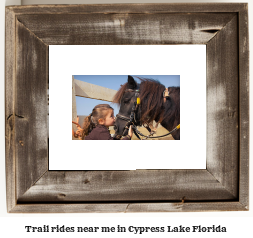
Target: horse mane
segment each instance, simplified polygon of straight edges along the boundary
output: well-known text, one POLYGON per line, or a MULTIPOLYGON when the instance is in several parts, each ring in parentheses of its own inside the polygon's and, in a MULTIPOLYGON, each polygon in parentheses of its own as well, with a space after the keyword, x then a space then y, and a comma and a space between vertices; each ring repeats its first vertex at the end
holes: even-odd
POLYGON ((163 116, 164 112, 159 109, 164 109, 163 100, 163 91, 165 90, 165 86, 158 81, 158 80, 143 78, 137 77, 139 78, 141 82, 140 87, 140 95, 139 95, 141 103, 141 122, 151 123, 154 120, 161 122, 162 121, 164 117, 163 116))
MULTIPOLYGON (((165 86, 162 84, 157 80, 145 78, 137 77, 141 80, 140 87, 140 95, 139 95, 141 103, 141 122, 150 123, 154 120, 158 122, 161 122, 164 118, 169 116, 173 116, 173 114, 170 109, 169 111, 164 109, 163 94, 164 89, 165 91, 165 86)), ((122 98, 128 85, 128 83, 123 84, 121 87, 115 95, 113 99, 113 103, 121 104, 120 103, 122 98)), ((170 90, 177 91, 181 88, 178 87, 171 87, 169 91, 171 95, 172 91, 170 90)), ((176 106, 180 105, 179 96, 178 99, 173 99, 173 101, 178 101, 176 106)), ((174 109, 177 110, 177 107, 174 109)), ((180 115, 179 113, 178 111, 178 115, 180 115)))
POLYGON ((120 104, 122 98, 124 94, 126 89, 127 89, 128 83, 125 83, 123 86, 122 84, 120 88, 114 96, 113 101, 112 99, 112 103, 120 104))
POLYGON ((171 107, 165 108, 164 113, 164 117, 167 118, 167 122, 170 126, 171 124, 171 129, 175 127, 180 121, 180 87, 169 87, 168 89, 170 96, 168 100, 174 101, 171 103, 171 107))

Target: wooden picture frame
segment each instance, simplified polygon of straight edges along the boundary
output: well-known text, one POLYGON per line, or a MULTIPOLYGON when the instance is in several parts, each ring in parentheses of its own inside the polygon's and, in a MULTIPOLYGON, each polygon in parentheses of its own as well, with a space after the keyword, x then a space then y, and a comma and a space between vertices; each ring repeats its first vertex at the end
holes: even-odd
MULTIPOLYGON (((247 211, 249 202, 249 66, 248 7, 246 3, 202 3, 198 4, 129 4, 107 5, 61 5, 15 6, 6 7, 6 110, 5 114, 6 128, 6 170, 7 192, 7 211, 14 213, 33 213, 62 212, 66 213, 89 212, 137 212, 236 211, 247 211), (49 45, 67 45, 122 44, 206 44, 207 52, 207 162, 205 170, 147 170, 125 171, 48 171, 48 95, 48 67, 49 45)), ((193 130, 200 130, 194 125, 193 130)))

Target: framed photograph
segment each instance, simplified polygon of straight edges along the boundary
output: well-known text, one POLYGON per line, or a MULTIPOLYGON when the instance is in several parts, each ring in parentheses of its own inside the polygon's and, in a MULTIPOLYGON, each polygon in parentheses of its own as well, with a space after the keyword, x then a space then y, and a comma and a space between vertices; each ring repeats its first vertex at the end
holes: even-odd
POLYGON ((249 59, 248 24, 248 5, 243 3, 204 3, 199 4, 145 4, 16 6, 6 7, 6 110, 5 114, 6 126, 6 157, 7 211, 14 213, 41 213, 130 212, 243 211, 249 210, 249 59), (104 155, 97 154, 102 144, 83 146, 84 141, 72 140, 70 132, 73 112, 72 89, 77 75, 180 75, 181 103, 180 131, 182 135, 178 141, 129 141, 105 142, 107 151, 124 164, 122 168, 112 166, 114 162, 105 159, 106 168, 96 166, 104 155), (202 157, 202 162, 192 167, 175 168, 171 165, 164 166, 166 159, 161 160, 162 166, 157 166, 159 158, 178 158, 190 162, 202 157), (187 55, 187 48, 192 49, 198 46, 204 50, 204 57, 195 50, 187 55), (71 167, 76 157, 82 161, 82 167, 71 167), (147 168, 144 163, 151 160, 157 160, 147 168), (115 151, 114 143, 124 148, 115 151), (150 149, 159 143, 158 151, 150 149), (71 162, 65 167, 61 167, 65 161, 71 162), (169 143, 176 144, 174 152, 169 143), (71 143, 77 143, 79 148, 74 148, 71 143), (92 162, 96 161, 94 167, 88 167, 92 162), (53 167, 49 164, 56 159, 53 167), (77 156, 73 151, 80 151, 77 156), (137 161, 142 165, 136 167, 137 161), (65 134, 69 139, 62 138, 65 134), (65 122, 60 127, 60 121, 65 122))
MULTIPOLYGON (((49 129, 49 170, 125 170, 148 169, 206 169, 206 49, 205 45, 106 45, 86 45, 80 46, 53 45, 48 48, 50 52, 49 59, 49 86, 50 92, 49 129), (89 115, 95 106, 102 103, 107 104, 114 108, 114 116, 119 115, 119 109, 123 107, 125 103, 120 106, 116 103, 112 103, 114 96, 122 85, 128 82, 128 77, 132 77, 137 83, 141 84, 141 79, 146 80, 149 85, 145 90, 142 85, 139 91, 141 100, 140 107, 136 112, 136 120, 145 113, 144 101, 141 93, 150 93, 146 100, 161 106, 154 107, 154 112, 159 113, 165 111, 171 107, 171 100, 166 100, 164 104, 163 94, 165 87, 178 87, 178 107, 172 106, 179 111, 178 118, 174 119, 171 128, 167 130, 159 125, 155 134, 145 141, 139 141, 134 134, 131 142, 114 140, 113 145, 111 140, 72 140, 70 130, 66 125, 71 126, 71 112, 73 112, 72 121, 76 121, 76 115, 79 115, 79 124, 83 125, 84 115, 89 115), (165 141, 166 137, 155 137, 164 135, 175 128, 179 123, 183 125, 178 134, 180 140, 176 140, 170 135, 171 142, 165 141), (199 106, 203 110, 194 110, 194 117, 188 116, 193 113, 189 104, 189 95, 193 101, 199 101, 199 106), (153 99, 151 87, 155 87, 155 96, 159 94, 157 90, 158 84, 161 89, 160 95, 155 102, 153 99), (193 86, 192 81, 199 88, 199 93, 192 93, 188 90, 193 86), (198 125, 201 130, 197 133, 193 133, 192 125, 198 125), (198 141, 200 136, 202 140, 198 143, 192 144, 188 141, 198 141), (87 148, 84 155, 79 153, 83 148, 87 148), (194 158, 189 159, 188 154, 194 154, 194 158), (93 158, 88 164, 85 158, 93 158), (59 91, 59 78, 62 84, 59 91), (99 51, 99 60, 95 53, 99 51), (197 58, 191 61, 193 54, 197 58), (151 55, 157 60, 150 60, 151 55), (168 152, 164 157, 165 147, 168 152), (133 76, 125 74, 130 71, 133 76), (59 120, 59 115, 65 113, 59 120), (72 90, 76 97, 72 97, 72 90), (71 76, 74 81, 72 86, 71 76), (100 149, 94 151, 94 147, 100 149), (109 154, 107 148, 111 148, 109 154), (67 146, 62 148, 63 143, 67 146), (59 97, 61 102, 59 106, 59 97), (195 122, 198 117, 198 123, 195 122), (58 128, 67 128, 62 130, 58 128)), ((149 134, 147 129, 139 126, 137 130, 145 135, 149 134)), ((119 122, 124 126, 127 121, 116 118, 115 126, 119 122)), ((170 111, 163 122, 170 120, 170 111)), ((132 99, 130 108, 135 104, 132 99)), ((175 98, 172 91, 171 98, 175 98)), ((116 135, 121 133, 116 130, 116 135)), ((157 122, 153 122, 154 128, 157 122)), ((135 97, 134 92, 130 95, 135 97)))

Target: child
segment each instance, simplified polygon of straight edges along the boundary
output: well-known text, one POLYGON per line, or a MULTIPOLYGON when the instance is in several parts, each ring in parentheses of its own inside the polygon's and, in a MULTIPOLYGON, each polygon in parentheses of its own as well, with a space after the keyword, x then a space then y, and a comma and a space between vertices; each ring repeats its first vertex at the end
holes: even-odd
MULTIPOLYGON (((107 104, 100 104, 96 106, 95 106, 91 114, 84 119, 83 128, 82 130, 78 124, 79 130, 75 133, 77 138, 78 137, 84 140, 110 140, 117 139, 110 136, 109 129, 108 131, 109 126, 113 126, 115 122, 114 111, 112 107, 111 107, 107 104)), ((131 140, 133 132, 131 125, 129 129, 128 135, 123 138, 122 140, 131 140)))

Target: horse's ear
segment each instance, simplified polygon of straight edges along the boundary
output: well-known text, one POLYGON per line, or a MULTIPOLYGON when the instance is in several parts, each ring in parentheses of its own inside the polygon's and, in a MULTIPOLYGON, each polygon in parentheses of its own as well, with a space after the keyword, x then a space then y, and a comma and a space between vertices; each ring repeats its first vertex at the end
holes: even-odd
POLYGON ((133 77, 132 76, 128 76, 128 86, 130 89, 134 89, 137 88, 137 84, 133 77))

